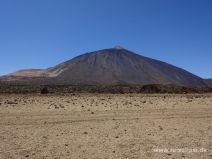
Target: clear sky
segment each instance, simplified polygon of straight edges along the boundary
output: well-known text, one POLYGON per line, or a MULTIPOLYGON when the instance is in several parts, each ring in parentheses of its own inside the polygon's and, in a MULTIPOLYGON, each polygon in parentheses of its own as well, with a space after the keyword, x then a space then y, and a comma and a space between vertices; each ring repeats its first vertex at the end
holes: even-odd
POLYGON ((164 61, 183 68, 195 74, 205 78, 212 77, 212 0, 0 0, 0 75, 6 74, 24 68, 46 68, 67 60, 75 56, 83 53, 100 49, 109 48, 120 45, 139 54, 164 61))

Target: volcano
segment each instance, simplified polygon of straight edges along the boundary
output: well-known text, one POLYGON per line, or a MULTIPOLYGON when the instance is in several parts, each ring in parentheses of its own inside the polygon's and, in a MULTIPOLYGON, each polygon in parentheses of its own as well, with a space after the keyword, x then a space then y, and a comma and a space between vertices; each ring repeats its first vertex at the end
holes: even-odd
POLYGON ((119 46, 114 48, 100 50, 83 54, 65 62, 50 68, 44 69, 35 69, 21 70, 11 74, 1 77, 1 81, 24 83, 29 82, 43 84, 51 84, 74 85, 118 85, 122 84, 127 85, 144 85, 153 84, 172 85, 190 87, 207 87, 205 80, 183 69, 174 66, 164 62, 146 57, 135 53, 123 48, 119 46))

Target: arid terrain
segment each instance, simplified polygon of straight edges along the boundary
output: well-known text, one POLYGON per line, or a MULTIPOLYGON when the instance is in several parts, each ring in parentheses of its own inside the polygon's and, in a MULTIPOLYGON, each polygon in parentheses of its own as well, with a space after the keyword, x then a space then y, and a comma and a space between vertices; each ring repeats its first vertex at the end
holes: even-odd
POLYGON ((20 159, 24 158, 37 159, 149 159, 160 159, 164 158, 173 159, 190 159, 208 159, 212 158, 212 94, 201 95, 195 94, 174 95, 158 94, 56 94, 44 95, 34 94, 22 95, 2 94, 0 97, 0 159, 20 159), (185 150, 185 152, 176 152, 172 151, 166 152, 156 152, 155 149, 172 149, 185 150), (203 149, 208 151, 190 152, 186 149, 203 149))

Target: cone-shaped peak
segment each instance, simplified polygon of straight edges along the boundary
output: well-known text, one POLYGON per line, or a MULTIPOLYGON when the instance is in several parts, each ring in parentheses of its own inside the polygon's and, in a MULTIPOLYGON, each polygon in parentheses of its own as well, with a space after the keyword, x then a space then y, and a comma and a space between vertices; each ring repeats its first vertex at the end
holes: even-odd
POLYGON ((122 49, 126 49, 120 45, 116 45, 114 48, 115 49, 117 49, 121 50, 122 49))
MULTIPOLYGON (((102 86, 109 85, 118 85, 122 84, 127 85, 143 85, 156 84, 165 85, 170 84, 179 86, 192 87, 207 87, 207 86, 203 79, 188 72, 184 70, 163 62, 139 55, 133 52, 127 50, 120 46, 116 46, 115 48, 104 49, 83 54, 72 59, 55 66, 48 69, 42 70, 30 70, 19 72, 18 76, 8 76, 2 79, 0 77, 0 81, 15 81, 20 80, 20 84, 32 81, 40 85, 49 85, 53 84, 58 85, 98 85, 102 86)), ((210 80, 206 83, 211 86, 210 80)))

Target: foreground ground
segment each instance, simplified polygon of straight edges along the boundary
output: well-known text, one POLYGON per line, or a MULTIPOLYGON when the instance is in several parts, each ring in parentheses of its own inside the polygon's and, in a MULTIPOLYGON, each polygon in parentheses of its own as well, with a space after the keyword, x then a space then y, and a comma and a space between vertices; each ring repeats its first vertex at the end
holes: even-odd
POLYGON ((70 94, 68 95, 0 95, 0 159, 17 159, 21 158, 48 159, 128 159, 142 159, 151 158, 155 159, 166 158, 175 159, 182 158, 203 159, 208 159, 212 158, 212 95, 149 95, 133 94, 127 95, 99 94, 70 94), (192 149, 198 149, 198 152, 188 152, 192 149), (167 152, 166 149, 172 149, 167 152))

